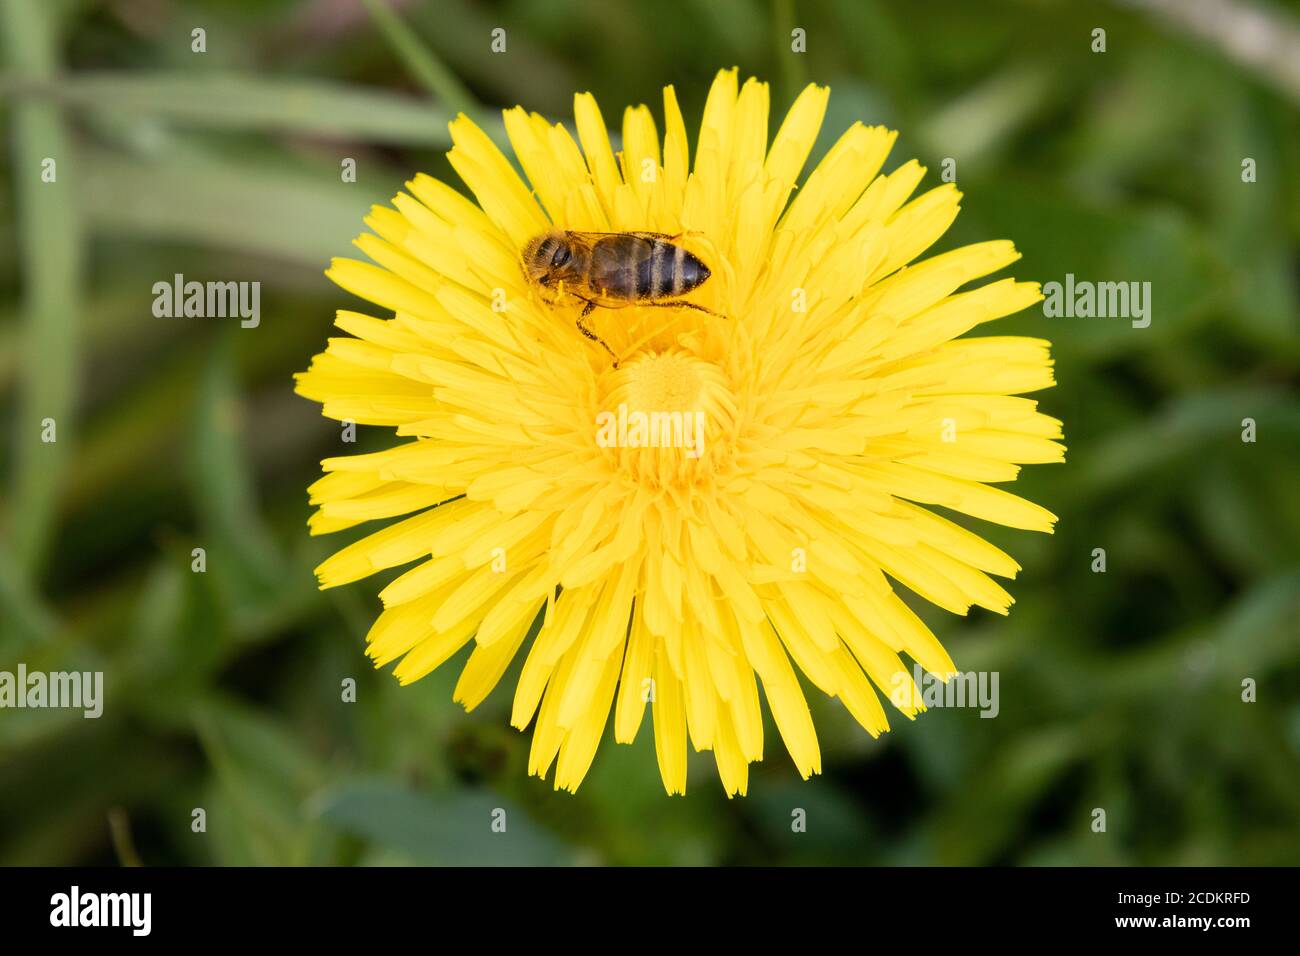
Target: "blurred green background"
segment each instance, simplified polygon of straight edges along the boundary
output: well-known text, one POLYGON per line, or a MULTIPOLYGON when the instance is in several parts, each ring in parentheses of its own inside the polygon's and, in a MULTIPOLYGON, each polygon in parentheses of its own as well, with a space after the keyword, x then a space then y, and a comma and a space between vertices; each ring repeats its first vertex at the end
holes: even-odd
MULTIPOLYGON (((104 670, 106 713, 0 710, 0 864, 592 863, 1288 864, 1300 861, 1300 354, 1297 237, 1300 233, 1300 17, 1296 5, 1264 4, 1266 30, 1251 34, 1243 5, 990 0, 712 0, 515 0, 394 4, 401 19, 351 0, 49 2, 0 0, 0 176, 0 670, 104 670), (873 742, 837 704, 810 690, 826 772, 801 783, 772 728, 745 800, 725 800, 709 755, 693 755, 687 797, 667 799, 658 778, 648 720, 632 748, 606 740, 576 797, 526 775, 527 738, 506 726, 514 672, 472 716, 450 700, 462 656, 405 690, 362 657, 363 636, 378 607, 374 581, 318 593, 310 568, 348 538, 308 539, 305 488, 340 448, 338 427, 291 393, 291 375, 325 344, 335 308, 359 306, 320 274, 330 255, 347 255, 365 212, 419 169, 456 183, 444 156, 447 119, 462 107, 492 122, 516 102, 568 123, 573 91, 594 91, 611 121, 673 82, 692 127, 716 69, 734 64, 772 83, 774 122, 809 80, 833 87, 824 141, 858 118, 902 130, 889 167, 917 155, 935 186, 943 157, 954 157, 965 210, 942 246, 1010 237, 1024 253, 1016 277, 1152 282, 1153 322, 1143 330, 1121 319, 1048 319, 1035 309, 993 330, 1052 338, 1060 386, 1037 397, 1066 424, 1067 464, 1028 467, 1016 490, 1061 515, 1055 537, 976 526, 1023 563, 1010 618, 922 611, 962 669, 1000 672, 1001 715, 937 709, 873 742), (261 326, 242 330, 236 320, 154 318, 152 283, 186 278, 262 281, 261 326), (508 835, 489 833, 490 808, 508 809, 508 835), (1203 36, 1184 13, 1192 5, 1212 12, 1203 36), (507 30, 507 53, 488 52, 492 28, 507 30), (340 182, 341 158, 357 159, 358 182, 340 182), (792 28, 807 30, 807 54, 790 53, 792 28), (57 183, 40 182, 42 158, 57 158, 57 183), (206 548, 208 572, 191 573, 191 548, 206 548), (39 442, 43 418, 57 420, 57 444, 39 442), (808 810, 808 833, 790 832, 794 807, 808 810), (358 702, 341 702, 341 681, 358 680, 358 702), (207 53, 191 52, 192 28, 206 29, 207 53), (207 832, 191 832, 192 808, 206 808, 207 832), (1107 833, 1092 833, 1092 808, 1107 810, 1107 833), (1258 702, 1241 702, 1242 679, 1258 682, 1258 702), (1242 418, 1257 421, 1257 442, 1241 441, 1242 418), (1257 161, 1257 182, 1242 183, 1243 158, 1257 161), (1107 52, 1090 51, 1095 27, 1106 29, 1107 52), (1090 570, 1097 547, 1107 549, 1107 573, 1090 570)), ((385 429, 363 429, 362 452, 391 442, 385 429)))

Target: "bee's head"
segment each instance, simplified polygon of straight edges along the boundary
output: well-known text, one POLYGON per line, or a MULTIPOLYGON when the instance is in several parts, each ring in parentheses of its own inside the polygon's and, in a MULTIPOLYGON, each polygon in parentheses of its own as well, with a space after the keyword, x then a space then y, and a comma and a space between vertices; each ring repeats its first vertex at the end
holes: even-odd
POLYGON ((529 278, 535 281, 541 281, 562 269, 570 262, 572 255, 570 244, 562 232, 550 232, 531 239, 523 253, 523 262, 529 278))

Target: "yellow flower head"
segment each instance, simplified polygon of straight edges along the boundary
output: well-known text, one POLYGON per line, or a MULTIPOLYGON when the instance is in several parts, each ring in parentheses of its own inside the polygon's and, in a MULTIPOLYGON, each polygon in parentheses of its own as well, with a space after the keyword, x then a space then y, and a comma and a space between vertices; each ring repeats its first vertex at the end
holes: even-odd
POLYGON ((1053 385, 1047 341, 1017 337, 957 337, 1041 300, 1038 284, 1005 279, 957 291, 1019 258, 1010 241, 980 242, 912 264, 955 220, 961 194, 949 183, 910 199, 925 171, 914 161, 879 175, 896 133, 855 123, 795 191, 823 118, 829 91, 812 85, 799 96, 769 145, 767 85, 719 73, 708 96, 692 166, 685 127, 672 87, 664 89, 664 138, 646 106, 625 111, 619 154, 591 95, 575 97, 576 143, 567 129, 516 107, 504 124, 529 186, 483 132, 462 115, 453 122, 450 161, 478 202, 422 174, 387 208, 375 207, 356 245, 376 264, 337 259, 326 274, 393 317, 338 313, 343 331, 298 379, 298 390, 332 418, 394 428, 405 441, 386 451, 327 459, 311 493, 313 534, 386 521, 316 569, 324 588, 418 561, 381 591, 384 608, 367 636, 369 657, 408 684, 473 643, 454 695, 468 710, 481 703, 524 649, 511 720, 521 730, 534 723, 529 770, 573 791, 583 780, 612 711, 615 740, 632 742, 650 703, 659 768, 668 793, 685 791, 688 745, 713 752, 726 793, 746 793, 749 763, 763 757, 760 684, 783 742, 803 777, 820 771, 819 745, 796 668, 875 736, 889 727, 879 694, 910 719, 923 707, 901 654, 945 679, 956 667, 932 633, 895 593, 894 581, 957 615, 976 605, 1005 614, 1013 599, 990 575, 1013 578, 1019 565, 980 537, 923 506, 935 505, 1016 528, 1051 531, 1054 515, 995 486, 1016 478, 1019 464, 1062 461, 1061 425, 1020 395, 1053 385), (521 250, 549 231, 664 233, 704 262, 712 275, 683 299, 702 307, 597 308, 584 320, 621 361, 575 328, 583 303, 567 290, 542 290, 526 277, 521 250))

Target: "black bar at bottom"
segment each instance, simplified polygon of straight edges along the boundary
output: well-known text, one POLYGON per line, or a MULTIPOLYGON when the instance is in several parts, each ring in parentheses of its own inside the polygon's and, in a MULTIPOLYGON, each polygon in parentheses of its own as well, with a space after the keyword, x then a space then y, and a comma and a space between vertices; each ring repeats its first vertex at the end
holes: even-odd
POLYGON ((1279 931, 1290 924, 1293 871, 1286 869, 932 869, 588 869, 539 871, 516 869, 64 869, 0 869, 0 924, 9 943, 31 936, 79 936, 81 940, 149 938, 173 942, 241 942, 268 932, 291 933, 296 943, 377 943, 397 932, 449 943, 465 934, 498 948, 501 935, 515 930, 531 941, 605 937, 615 926, 649 941, 703 936, 715 927, 720 938, 782 929, 809 940, 860 934, 863 947, 883 934, 917 941, 975 933, 985 939, 1038 941, 1083 938, 1183 939, 1193 934, 1219 942, 1243 941, 1259 929, 1279 931))

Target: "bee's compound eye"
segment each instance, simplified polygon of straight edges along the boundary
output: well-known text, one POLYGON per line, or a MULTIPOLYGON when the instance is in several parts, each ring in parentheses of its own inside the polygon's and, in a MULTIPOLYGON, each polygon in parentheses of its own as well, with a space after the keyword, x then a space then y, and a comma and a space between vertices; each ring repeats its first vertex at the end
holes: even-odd
POLYGON ((551 264, 552 267, 561 267, 567 263, 571 258, 571 254, 567 245, 563 243, 559 243, 552 257, 551 264))

